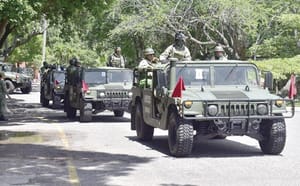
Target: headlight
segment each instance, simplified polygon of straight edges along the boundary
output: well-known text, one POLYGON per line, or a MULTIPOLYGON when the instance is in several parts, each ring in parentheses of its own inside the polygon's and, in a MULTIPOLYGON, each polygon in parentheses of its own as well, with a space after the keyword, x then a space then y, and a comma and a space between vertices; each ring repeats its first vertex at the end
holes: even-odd
POLYGON ((267 105, 263 104, 259 104, 258 106, 257 104, 257 113, 260 115, 265 115, 269 112, 268 111, 267 105))
POLYGON ((99 96, 101 97, 105 97, 105 93, 104 92, 100 92, 99 96))
POLYGON ((184 103, 184 107, 188 109, 191 108, 191 107, 193 103, 192 101, 185 101, 184 103))
POLYGON ((277 107, 282 107, 282 106, 284 103, 284 101, 282 100, 277 100, 276 99, 275 104, 277 107))
POLYGON ((218 113, 218 109, 217 105, 209 105, 207 109, 207 111, 208 115, 212 116, 216 116, 218 113))
POLYGON ((129 92, 128 95, 130 98, 131 98, 133 94, 131 93, 133 92, 129 92))

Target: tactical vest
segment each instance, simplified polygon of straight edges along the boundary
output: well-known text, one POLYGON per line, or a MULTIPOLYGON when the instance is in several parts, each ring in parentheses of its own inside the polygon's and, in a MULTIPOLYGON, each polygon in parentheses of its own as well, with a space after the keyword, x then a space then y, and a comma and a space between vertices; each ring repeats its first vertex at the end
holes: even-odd
POLYGON ((174 46, 172 49, 172 55, 171 56, 176 58, 180 60, 184 59, 186 56, 185 55, 186 51, 185 47, 184 50, 177 50, 174 46))
POLYGON ((124 60, 122 56, 119 57, 114 55, 111 55, 111 62, 110 60, 112 67, 124 67, 124 60))

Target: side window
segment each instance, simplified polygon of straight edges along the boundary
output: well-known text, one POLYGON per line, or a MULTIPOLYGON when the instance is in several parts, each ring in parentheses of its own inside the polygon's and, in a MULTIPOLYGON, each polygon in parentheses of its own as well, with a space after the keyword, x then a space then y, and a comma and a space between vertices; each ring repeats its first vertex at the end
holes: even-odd
POLYGON ((161 70, 156 70, 158 71, 154 71, 153 74, 153 87, 155 88, 159 88, 159 89, 163 87, 167 87, 167 83, 165 73, 161 70))

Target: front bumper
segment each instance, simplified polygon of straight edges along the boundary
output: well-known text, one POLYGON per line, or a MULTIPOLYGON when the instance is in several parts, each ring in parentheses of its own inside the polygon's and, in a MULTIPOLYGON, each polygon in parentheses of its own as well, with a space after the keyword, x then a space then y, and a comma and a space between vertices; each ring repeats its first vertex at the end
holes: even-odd
POLYGON ((225 99, 219 100, 188 100, 194 102, 192 103, 199 106, 192 108, 188 109, 184 107, 186 101, 184 101, 180 107, 181 112, 184 119, 192 120, 208 120, 227 119, 231 120, 238 119, 263 119, 286 118, 292 118, 295 113, 295 105, 293 100, 287 99, 280 99, 258 100, 260 99, 254 100, 249 100, 237 99, 233 100, 225 99), (267 113, 260 116, 257 112, 256 107, 259 104, 265 104, 267 107, 267 113), (208 110, 208 105, 216 105, 218 109, 218 113, 215 115, 209 115, 208 110), (275 106, 275 102, 280 100, 291 105, 291 110, 287 110, 286 106, 278 107, 275 106))

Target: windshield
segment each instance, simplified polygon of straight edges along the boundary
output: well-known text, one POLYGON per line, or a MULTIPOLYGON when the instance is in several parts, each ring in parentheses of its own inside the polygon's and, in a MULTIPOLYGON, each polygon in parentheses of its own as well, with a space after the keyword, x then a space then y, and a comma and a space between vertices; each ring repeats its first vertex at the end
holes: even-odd
POLYGON ((133 76, 132 71, 128 70, 109 70, 108 73, 108 82, 116 83, 121 82, 132 82, 133 80, 133 76))
POLYGON ((210 72, 208 67, 196 67, 192 66, 194 67, 185 67, 177 68, 176 71, 177 79, 180 77, 182 77, 185 85, 209 85, 210 83, 210 77, 209 72, 210 72))
POLYGON ((12 70, 12 65, 2 64, 1 67, 1 71, 7 72, 11 72, 12 70))
POLYGON ((185 66, 176 68, 176 74, 177 80, 182 77, 185 85, 190 86, 208 85, 209 86, 213 84, 216 85, 247 85, 258 86, 258 77, 256 68, 252 66, 225 66, 214 66, 214 73, 211 75, 210 67, 206 66, 185 66), (213 82, 210 81, 213 80, 213 82))
POLYGON ((254 67, 250 66, 215 66, 214 80, 214 84, 217 85, 254 85, 254 86, 258 85, 258 80, 256 70, 254 67))
POLYGON ((60 82, 64 82, 65 76, 64 72, 55 72, 54 75, 55 80, 59 81, 60 82))
POLYGON ((85 71, 84 78, 86 83, 91 84, 105 84, 106 82, 106 71, 85 71))

